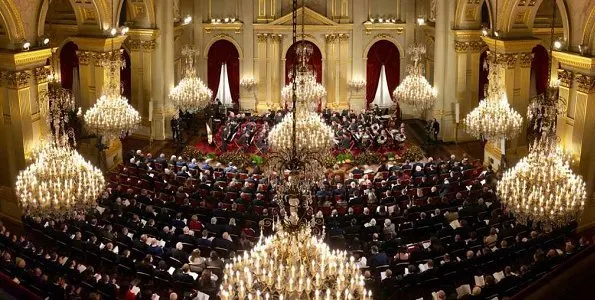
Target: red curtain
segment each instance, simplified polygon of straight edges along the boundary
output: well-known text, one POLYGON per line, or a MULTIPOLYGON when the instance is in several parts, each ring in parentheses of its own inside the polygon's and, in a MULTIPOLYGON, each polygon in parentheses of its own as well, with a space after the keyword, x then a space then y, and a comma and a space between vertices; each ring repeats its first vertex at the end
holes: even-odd
MULTIPOLYGON (((309 41, 303 41, 303 42, 312 46, 313 52, 310 58, 309 63, 310 67, 316 72, 316 79, 318 83, 322 83, 322 55, 320 49, 313 43, 309 41)), ((285 84, 290 84, 289 75, 292 70, 294 62, 297 59, 296 54, 296 48, 299 43, 302 43, 302 41, 298 41, 289 48, 285 56, 286 60, 285 65, 285 84)))
POLYGON ((480 55, 479 72, 479 76, 478 97, 478 102, 485 98, 485 89, 487 85, 488 81, 489 65, 486 65, 487 61, 487 51, 485 51, 480 55), (488 66, 488 68, 484 68, 484 66, 488 66))
POLYGON ((398 85, 400 81, 400 56, 398 48, 391 42, 387 40, 380 40, 373 45, 370 49, 367 56, 366 79, 366 94, 367 104, 369 105, 374 99, 382 66, 385 66, 388 87, 391 94, 398 85))
POLYGON ((79 62, 76 52, 78 50, 78 46, 74 42, 69 42, 63 46, 60 52, 60 75, 62 87, 68 89, 72 90, 73 80, 73 72, 74 68, 78 68, 79 62))
POLYGON ((131 60, 129 55, 127 51, 123 50, 123 57, 125 62, 125 66, 124 68, 120 70, 120 77, 121 85, 123 92, 123 96, 125 96, 130 102, 131 98, 132 91, 131 82, 131 60))
POLYGON ((208 65, 207 86, 213 91, 213 95, 215 97, 219 84, 221 68, 224 63, 227 64, 228 79, 230 85, 231 95, 234 103, 238 103, 239 99, 239 86, 240 80, 239 75, 239 54, 234 44, 226 40, 218 40, 210 48, 208 52, 208 65))
POLYGON ((532 49, 533 57, 531 67, 532 71, 535 75, 536 89, 538 95, 543 93, 546 91, 549 72, 548 68, 549 66, 549 56, 547 51, 542 45, 537 45, 532 49))

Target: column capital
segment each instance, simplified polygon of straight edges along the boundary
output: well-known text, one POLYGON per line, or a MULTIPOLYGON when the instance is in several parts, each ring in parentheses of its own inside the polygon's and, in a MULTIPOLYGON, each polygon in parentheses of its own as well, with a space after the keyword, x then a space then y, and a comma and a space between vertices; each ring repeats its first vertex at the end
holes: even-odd
POLYGON ((534 56, 532 52, 522 52, 518 54, 518 58, 519 64, 521 68, 530 68, 534 56))
POLYGON ((40 84, 45 83, 49 81, 49 77, 51 74, 51 70, 50 66, 42 66, 34 69, 35 81, 36 79, 37 84, 40 84))
POLYGON ((25 70, 29 70, 39 66, 45 65, 48 59, 52 54, 52 48, 41 49, 32 51, 20 52, 16 53, 12 52, 0 52, 0 68, 2 69, 16 71, 25 70))
POLYGON ((591 94, 595 93, 595 76, 588 75, 577 73, 575 77, 577 84, 577 90, 582 93, 591 94))
POLYGON ((514 69, 515 67, 518 55, 511 53, 495 53, 495 63, 504 66, 508 69, 514 69))
POLYGON ((345 33, 334 33, 332 34, 325 34, 324 38, 325 36, 326 43, 332 43, 336 41, 345 41, 349 39, 349 34, 345 33))
POLYGON ((558 69, 558 74, 557 72, 559 83, 560 81, 560 86, 568 88, 570 88, 572 87, 573 79, 573 72, 569 70, 562 69, 558 69))
POLYGON ((475 53, 479 52, 484 49, 486 45, 483 41, 479 40, 480 41, 455 41, 455 51, 458 53, 474 52, 475 53))
POLYGON ((269 38, 270 38, 272 42, 280 43, 283 40, 284 36, 283 34, 269 34, 269 38))
POLYGON ((257 41, 260 42, 266 42, 269 37, 269 34, 267 33, 258 33, 257 35, 256 33, 257 41))
POLYGON ((511 53, 532 52, 533 48, 540 43, 541 40, 536 38, 522 39, 507 40, 499 39, 495 39, 491 37, 482 36, 483 41, 486 43, 490 50, 499 53, 511 53))
POLYGON ((114 49, 120 49, 127 37, 126 35, 121 35, 113 37, 72 37, 72 41, 78 46, 79 50, 87 51, 100 52, 108 52, 114 49))
POLYGON ((157 38, 160 36, 160 31, 157 29, 131 29, 128 34, 128 39, 126 39, 125 43, 131 51, 151 52, 155 50, 157 38))
POLYGON ((32 77, 31 71, 27 70, 21 71, 4 71, 0 73, 2 81, 4 82, 4 86, 13 89, 21 89, 26 88, 30 86, 30 80, 32 77))

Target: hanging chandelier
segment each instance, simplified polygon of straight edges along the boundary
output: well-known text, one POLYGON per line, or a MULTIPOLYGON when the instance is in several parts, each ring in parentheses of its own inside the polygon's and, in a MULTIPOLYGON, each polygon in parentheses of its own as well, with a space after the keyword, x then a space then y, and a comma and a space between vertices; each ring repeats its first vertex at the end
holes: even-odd
MULTIPOLYGON (((529 154, 518 162, 515 166, 504 173, 501 180, 497 184, 497 194, 507 209, 512 212, 517 220, 522 223, 531 222, 544 228, 554 228, 563 226, 577 219, 583 210, 587 198, 586 183, 580 175, 576 175, 570 167, 571 162, 570 155, 566 154, 558 145, 556 133, 557 114, 565 115, 566 109, 565 99, 560 98, 558 84, 553 84, 543 93, 533 98, 528 109, 528 117, 534 122, 535 139, 530 148, 529 154)), ((551 41, 554 41, 555 8, 553 11, 551 32, 551 41)), ((551 66, 551 47, 549 65, 551 66)), ((549 82, 551 79, 551 72, 548 77, 549 82)))
POLYGON ((128 135, 131 132, 140 124, 141 118, 138 112, 129 104, 127 99, 121 95, 118 79, 120 77, 115 73, 125 66, 121 56, 122 50, 111 51, 109 58, 102 62, 102 66, 108 68, 110 73, 108 83, 104 89, 103 94, 97 101, 95 105, 88 110, 84 115, 84 119, 86 126, 90 132, 104 137, 108 140, 128 135))
MULTIPOLYGON (((320 120, 312 116, 304 105, 298 104, 297 89, 297 81, 292 82, 292 97, 293 111, 284 118, 280 128, 273 128, 271 148, 274 149, 268 163, 268 173, 282 171, 280 180, 275 180, 276 195, 274 201, 278 205, 275 209, 277 221, 273 220, 272 224, 275 234, 269 237, 261 237, 255 248, 241 256, 235 257, 225 268, 219 295, 221 299, 332 299, 371 299, 372 294, 364 288, 364 279, 352 256, 349 260, 345 251, 331 251, 323 241, 324 229, 320 230, 323 220, 317 220, 313 212, 312 189, 322 169, 317 159, 312 158, 309 145, 299 143, 299 136, 308 132, 304 125, 300 125, 302 118, 310 119, 317 129, 309 128, 316 132, 321 131, 321 138, 326 139, 326 132, 318 127, 320 120), (287 140, 280 140, 281 132, 287 140)), ((293 0, 293 42, 297 39, 296 28, 297 0, 293 0)), ((311 149, 326 149, 329 145, 322 143, 311 149)))
POLYGON ((426 52, 426 49, 424 45, 413 45, 407 50, 411 60, 411 63, 408 67, 408 74, 394 91, 393 93, 393 97, 397 102, 414 107, 417 111, 424 112, 430 110, 435 104, 437 96, 437 92, 435 88, 433 88, 424 76, 424 67, 422 63, 422 59, 426 52))
POLYGON ((185 58, 185 76, 174 89, 172 89, 169 95, 170 100, 176 109, 186 113, 195 113, 204 110, 207 106, 211 104, 211 100, 213 95, 212 91, 207 87, 197 75, 194 63, 195 57, 198 51, 189 46, 185 46, 182 50, 182 54, 185 58))
MULTIPOLYGON (((493 141, 509 140, 514 138, 520 133, 522 122, 522 116, 514 110, 508 102, 505 90, 500 76, 502 67, 493 63, 489 69, 488 79, 489 81, 485 99, 481 100, 478 106, 471 111, 463 120, 465 131, 469 134, 478 139, 493 141)), ((488 59, 491 56, 488 52, 488 59)))
MULTIPOLYGON (((321 154, 330 151, 334 143, 334 134, 332 128, 328 126, 318 114, 307 110, 298 106, 295 118, 295 126, 296 138, 295 142, 296 152, 300 153, 305 152, 311 152, 321 154)), ((294 118, 293 113, 288 113, 281 122, 274 126, 270 131, 268 137, 269 145, 272 152, 291 152, 293 145, 294 118)))
POLYGON ((26 214, 37 216, 64 216, 76 210, 87 209, 94 207, 97 199, 105 186, 105 180, 100 170, 87 161, 73 148, 76 144, 74 131, 65 127, 69 120, 69 113, 73 112, 75 108, 74 99, 69 91, 61 87, 58 82, 53 81, 49 84, 47 93, 42 93, 40 102, 44 104, 43 113, 47 115, 49 126, 53 133, 49 142, 42 145, 32 157, 33 163, 18 174, 16 184, 16 194, 20 205, 26 214))
POLYGON ((313 46, 302 40, 296 47, 296 52, 298 59, 298 65, 295 69, 290 71, 289 75, 290 83, 284 86, 281 93, 287 108, 292 109, 293 83, 295 81, 297 86, 295 94, 296 94, 298 103, 305 104, 310 110, 314 110, 318 103, 327 93, 324 86, 317 82, 316 76, 316 72, 312 69, 308 63, 313 52, 313 46))

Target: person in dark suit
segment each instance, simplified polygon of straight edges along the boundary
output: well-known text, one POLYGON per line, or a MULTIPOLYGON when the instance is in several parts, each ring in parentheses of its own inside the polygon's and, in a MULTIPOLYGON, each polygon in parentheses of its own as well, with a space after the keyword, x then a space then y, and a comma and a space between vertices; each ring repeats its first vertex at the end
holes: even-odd
POLYGON ((185 283, 194 284, 195 282, 194 278, 189 274, 190 270, 190 266, 188 264, 184 264, 180 270, 173 275, 173 279, 177 281, 183 282, 185 283))
POLYGON ((224 232, 221 237, 217 237, 212 241, 211 245, 213 248, 217 247, 226 249, 229 251, 234 251, 235 247, 228 232, 224 232))
POLYGON ((205 230, 202 231, 201 236, 202 237, 197 240, 197 246, 201 246, 210 247, 212 243, 211 239, 209 239, 209 231, 205 229, 205 230))
POLYGON ((196 244, 196 240, 193 235, 190 234, 190 230, 188 227, 184 227, 183 229, 183 233, 179 235, 178 236, 178 241, 181 242, 189 244, 194 245, 196 244))
POLYGON ((385 252, 379 252, 379 250, 377 246, 372 246, 370 250, 371 254, 372 254, 368 260, 367 262, 370 267, 375 267, 389 264, 388 257, 385 252))
POLYGON ((154 275, 154 267, 152 264, 153 259, 151 255, 147 254, 143 260, 139 261, 135 264, 135 268, 137 272, 141 272, 147 274, 151 276, 154 275))
POLYGON ((181 242, 177 242, 175 248, 174 248, 171 249, 169 255, 173 258, 180 261, 181 262, 185 262, 188 258, 188 254, 184 251, 183 250, 183 245, 181 242))

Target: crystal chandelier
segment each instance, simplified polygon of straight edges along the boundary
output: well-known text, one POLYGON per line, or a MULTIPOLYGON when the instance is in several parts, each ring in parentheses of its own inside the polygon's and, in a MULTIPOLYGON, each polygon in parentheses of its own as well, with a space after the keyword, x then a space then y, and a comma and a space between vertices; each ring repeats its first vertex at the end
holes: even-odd
POLYGON ((298 59, 298 66, 289 73, 290 83, 283 87, 281 94, 286 106, 291 109, 292 108, 293 88, 293 82, 296 82, 297 86, 295 94, 296 94, 298 103, 305 104, 312 110, 327 93, 323 85, 317 82, 315 71, 310 67, 308 63, 313 52, 313 46, 302 41, 302 42, 296 46, 296 52, 298 59))
MULTIPOLYGON (((285 129, 277 129, 277 133, 283 132, 288 141, 273 145, 281 137, 273 135, 272 153, 267 172, 283 171, 281 179, 275 187, 276 191, 275 202, 279 208, 274 209, 278 217, 277 221, 273 220, 272 225, 275 231, 274 235, 266 238, 261 237, 255 248, 241 256, 233 258, 232 263, 226 265, 219 295, 221 299, 331 299, 371 299, 372 294, 364 288, 364 279, 352 256, 349 260, 345 251, 331 251, 323 241, 324 229, 319 237, 314 230, 320 223, 316 220, 312 206, 312 188, 322 169, 318 160, 313 158, 307 145, 298 146, 298 134, 307 133, 302 131, 307 129, 299 125, 301 117, 309 118, 307 107, 298 104, 297 95, 297 81, 292 83, 292 100, 294 109, 281 124, 285 129), (290 146, 286 149, 285 142, 290 146)), ((293 0, 293 16, 294 23, 293 38, 295 43, 296 35, 297 0, 293 0)), ((312 124, 319 124, 315 117, 312 124)), ((317 147, 327 148, 321 144, 317 147)))
MULTIPOLYGON (((304 152, 309 152, 324 153, 330 151, 334 143, 334 134, 332 130, 321 118, 318 114, 309 111, 304 108, 297 107, 295 119, 295 128, 296 136, 295 145, 297 153, 304 152)), ((270 148, 272 152, 290 152, 293 147, 294 118, 293 113, 288 113, 279 124, 275 125, 270 131, 268 137, 270 148)))
POLYGON ((396 101, 400 103, 414 107, 417 111, 424 112, 430 110, 434 105, 436 101, 437 93, 436 89, 432 87, 423 74, 424 70, 422 59, 426 52, 426 49, 424 45, 413 45, 407 50, 411 60, 411 63, 408 67, 408 74, 394 91, 393 96, 396 101))
MULTIPOLYGON (((514 214, 517 220, 522 223, 530 221, 544 228, 554 228, 563 226, 577 219, 582 211, 587 198, 586 189, 586 184, 580 175, 576 175, 570 168, 571 158, 557 145, 556 128, 557 114, 565 114, 565 100, 560 98, 557 85, 552 85, 544 93, 533 98, 528 110, 528 117, 533 119, 535 123, 536 139, 532 144, 528 155, 520 160, 515 166, 504 173, 502 178, 497 184, 497 194, 507 209, 514 214)), ((551 36, 553 42, 554 30, 555 8, 552 19, 551 36)), ((550 67, 552 57, 550 52, 550 67)), ((548 82, 551 78, 551 73, 548 77, 548 82)))
MULTIPOLYGON (((478 139, 493 141, 509 140, 514 138, 520 133, 522 122, 522 117, 509 105, 504 87, 500 76, 502 67, 501 65, 492 64, 489 69, 488 79, 489 81, 486 98, 480 101, 479 106, 473 109, 463 120, 466 132, 478 139)), ((488 57, 493 56, 488 53, 488 57)))
POLYGON ((109 58, 102 63, 103 66, 109 68, 110 75, 110 79, 104 89, 104 93, 97 101, 95 105, 88 110, 84 115, 84 119, 86 126, 90 132, 104 137, 108 140, 128 135, 131 132, 140 124, 141 118, 138 112, 128 103, 128 99, 122 96, 120 92, 117 71, 124 66, 121 56, 121 50, 111 51, 109 58))
POLYGON ((73 97, 69 91, 61 87, 59 83, 51 81, 47 92, 40 95, 45 108, 41 110, 47 115, 49 127, 53 132, 50 141, 39 148, 32 158, 34 162, 19 173, 15 184, 17 197, 20 205, 26 214, 37 216, 63 216, 77 210, 90 208, 96 206, 96 200, 105 187, 105 181, 101 171, 88 162, 73 148, 76 144, 73 130, 64 128, 69 120, 69 113, 74 111, 75 106, 73 97))
POLYGON ((212 92, 202 81, 197 75, 194 63, 195 55, 196 57, 198 51, 189 46, 185 46, 182 50, 182 54, 185 58, 185 76, 174 89, 172 89, 169 95, 170 100, 176 109, 186 113, 195 113, 204 110, 207 106, 211 104, 212 92))

